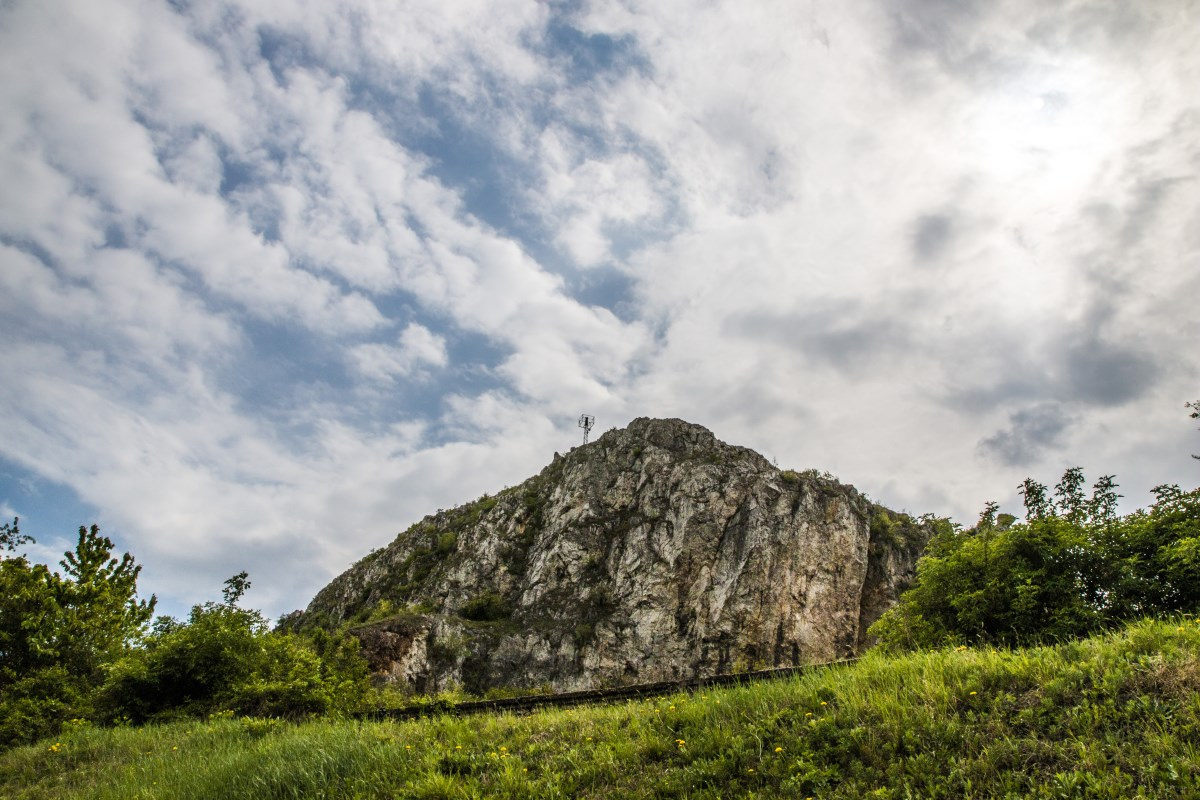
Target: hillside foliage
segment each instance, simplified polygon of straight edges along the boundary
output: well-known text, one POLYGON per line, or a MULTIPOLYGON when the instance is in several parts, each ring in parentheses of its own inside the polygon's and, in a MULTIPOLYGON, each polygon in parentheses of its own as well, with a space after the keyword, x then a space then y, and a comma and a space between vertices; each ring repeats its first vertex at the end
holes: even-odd
POLYGON ((320 632, 312 640, 271 632, 264 617, 257 611, 212 602, 193 607, 186 622, 163 621, 139 646, 111 666, 96 698, 96 717, 102 720, 120 720, 138 723, 187 716, 198 717, 224 711, 245 715, 287 717, 327 712, 353 703, 365 693, 367 670, 353 639, 338 639, 320 632))
POLYGON ((285 716, 328 711, 357 701, 365 690, 367 669, 353 642, 321 633, 305 638, 271 632, 261 614, 235 605, 250 583, 244 571, 225 582, 224 602, 196 605, 185 622, 161 616, 150 625, 156 598, 138 599, 136 582, 141 569, 131 555, 113 556, 113 543, 94 526, 80 529, 75 549, 65 553, 58 572, 15 553, 18 548, 32 541, 15 520, 0 527, 0 709, 0 746, 28 742, 57 733, 68 720, 140 722, 219 711, 285 716))
POLYGON ((0 795, 15 800, 124 800, 132 797, 177 800, 341 799, 354 800, 511 798, 652 799, 784 798, 834 800, 1069 798, 1179 798, 1200 796, 1200 702, 1200 624, 1181 618, 1137 623, 1100 637, 1034 649, 946 648, 891 656, 874 651, 854 665, 821 669, 783 680, 607 706, 461 718, 448 715, 404 723, 316 719, 292 725, 270 719, 221 716, 141 728, 73 726, 59 738, 0 754, 0 795))
POLYGON ((136 583, 141 568, 127 552, 119 559, 112 555, 113 542, 100 534, 98 527, 80 528, 75 549, 64 554, 59 573, 14 553, 17 548, 33 540, 19 531, 19 519, 4 525, 0 540, 7 556, 0 560, 0 744, 33 740, 56 730, 64 720, 87 712, 94 689, 103 681, 105 666, 123 655, 137 641, 153 613, 155 598, 137 599, 136 583))
POLYGON ((975 527, 965 531, 948 525, 932 538, 918 564, 916 579, 899 603, 874 624, 870 631, 887 648, 912 648, 967 643, 1023 645, 1078 637, 1141 617, 1200 611, 1200 488, 1187 493, 1172 485, 1155 487, 1153 505, 1120 518, 1116 512, 1118 496, 1113 476, 1102 476, 1087 494, 1082 469, 1067 470, 1051 497, 1046 487, 1030 479, 1021 485, 1027 517, 1020 523, 989 502, 975 527))
MULTIPOLYGON (((1025 509, 1022 521, 990 502, 969 530, 930 515, 917 522, 874 509, 871 535, 893 545, 931 534, 910 589, 869 630, 882 646, 867 657, 862 686, 806 684, 780 706, 771 690, 746 689, 744 709, 736 721, 681 697, 669 708, 645 706, 627 715, 598 711, 587 724, 609 748, 592 760, 594 746, 577 742, 554 752, 541 744, 576 725, 552 723, 553 731, 489 721, 497 736, 525 742, 524 749, 483 741, 477 731, 443 720, 432 723, 441 733, 378 731, 379 741, 430 750, 413 763, 362 751, 361 730, 327 721, 311 736, 277 722, 362 710, 387 698, 369 688, 368 666, 346 630, 283 624, 273 632, 262 613, 238 605, 251 583, 244 571, 225 581, 221 602, 198 603, 184 620, 154 616, 155 597, 138 597, 140 566, 94 526, 84 527, 56 570, 28 560, 19 550, 33 541, 13 522, 0 525, 0 751, 47 740, 52 746, 0 757, 0 794, 30 778, 28 797, 73 796, 50 776, 74 774, 83 796, 101 788, 100 769, 123 769, 120 733, 95 728, 162 725, 236 767, 266 734, 276 735, 298 754, 332 748, 330 769, 360 788, 340 795, 297 766, 274 764, 279 781, 311 782, 316 796, 388 796, 395 781, 411 796, 588 796, 722 796, 722 786, 753 796, 964 796, 938 788, 952 785, 969 795, 990 780, 1012 792, 971 796, 1130 796, 1107 790, 1195 789, 1196 759, 1153 721, 1168 719, 1187 737, 1199 733, 1200 655, 1194 616, 1200 613, 1200 491, 1157 486, 1150 507, 1121 516, 1114 476, 1101 476, 1088 491, 1082 469, 1070 468, 1052 490, 1029 478, 1020 487, 1025 509), (895 672, 909 672, 893 688, 931 679, 936 684, 916 708, 875 696, 895 672), (1140 774, 1109 774, 1112 747, 1129 747, 1169 767, 1140 774), (1091 740, 1097 749, 1083 771, 1071 767, 1070 753, 1046 750, 1038 741, 1063 736, 1091 740), (1028 658, 1055 661, 1059 672, 1003 668, 1028 658), (984 725, 1009 751, 989 750, 970 725, 984 725), (71 773, 52 771, 64 747, 78 754, 71 773), (1111 653, 1082 671, 1069 663, 1096 652, 1111 653), (1123 628, 1125 632, 1079 645, 1077 639, 1123 628), (433 751, 456 736, 465 743, 451 752, 433 751), (924 714, 926 729, 914 738, 912 721, 924 714), (1016 779, 1003 772, 1036 761, 1016 779), (209 738, 225 741, 226 751, 210 750, 209 738), (1181 657, 1164 672, 1166 653, 1181 657)), ((400 565, 396 598, 405 599, 411 583, 463 553, 457 534, 501 502, 521 500, 531 521, 542 511, 526 497, 485 498, 456 512, 450 531, 413 527, 421 543, 400 565)), ((512 620, 507 597, 491 591, 474 594, 457 611, 480 630, 512 620)), ((200 766, 191 779, 164 778, 179 793, 123 783, 115 795, 210 797, 217 778, 200 766)), ((593 636, 592 618, 584 616, 574 630, 577 644, 593 636)), ((157 746, 137 738, 133 751, 156 752, 157 746)), ((525 561, 510 558, 505 568, 519 575, 525 561)), ((238 783, 247 798, 264 786, 238 783)), ((799 482, 807 476, 784 471, 783 482, 799 482)), ((395 611, 385 596, 373 612, 395 611)))

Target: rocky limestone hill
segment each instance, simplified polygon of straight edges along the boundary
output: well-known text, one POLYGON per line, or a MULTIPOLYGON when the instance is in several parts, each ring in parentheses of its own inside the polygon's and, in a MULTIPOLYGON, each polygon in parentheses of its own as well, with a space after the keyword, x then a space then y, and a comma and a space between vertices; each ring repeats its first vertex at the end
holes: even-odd
POLYGON ((350 627, 379 676, 425 694, 460 687, 477 694, 500 686, 563 690, 711 675, 755 668, 822 662, 853 655, 865 645, 865 628, 895 601, 913 575, 915 562, 928 537, 923 524, 883 508, 828 475, 780 470, 752 450, 724 444, 705 428, 679 420, 641 418, 554 459, 539 475, 496 495, 426 517, 382 549, 371 552, 317 594, 306 610, 285 617, 280 626, 297 629, 350 627))

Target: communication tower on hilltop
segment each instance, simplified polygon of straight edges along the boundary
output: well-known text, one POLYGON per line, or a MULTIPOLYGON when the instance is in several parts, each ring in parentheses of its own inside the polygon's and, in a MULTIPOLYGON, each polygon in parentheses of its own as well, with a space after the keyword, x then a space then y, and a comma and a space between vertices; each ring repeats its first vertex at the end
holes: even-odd
POLYGON ((586 414, 579 416, 578 426, 584 430, 583 444, 587 444, 590 431, 594 424, 594 416, 586 414))

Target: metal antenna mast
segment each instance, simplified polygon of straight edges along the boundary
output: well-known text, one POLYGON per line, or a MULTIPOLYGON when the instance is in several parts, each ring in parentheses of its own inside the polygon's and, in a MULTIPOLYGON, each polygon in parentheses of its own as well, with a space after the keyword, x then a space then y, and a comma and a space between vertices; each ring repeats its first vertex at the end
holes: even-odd
POLYGON ((584 414, 579 417, 578 426, 584 430, 583 444, 587 444, 590 431, 594 424, 594 416, 586 414, 584 414))

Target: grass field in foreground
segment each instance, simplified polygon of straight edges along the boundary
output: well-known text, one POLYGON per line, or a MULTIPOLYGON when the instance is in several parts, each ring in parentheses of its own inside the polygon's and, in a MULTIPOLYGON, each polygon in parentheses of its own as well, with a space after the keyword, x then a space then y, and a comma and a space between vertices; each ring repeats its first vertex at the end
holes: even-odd
POLYGON ((1200 623, 1178 620, 1140 623, 1110 635, 1052 647, 1013 651, 961 648, 890 658, 873 652, 858 663, 780 681, 640 702, 515 716, 443 717, 403 723, 321 720, 295 724, 256 719, 227 718, 140 728, 77 728, 54 740, 0 754, 0 796, 7 798, 167 798, 609 798, 908 798, 1063 798, 1200 797, 1200 623))

